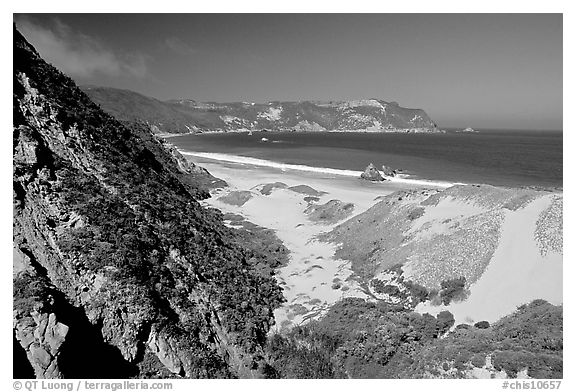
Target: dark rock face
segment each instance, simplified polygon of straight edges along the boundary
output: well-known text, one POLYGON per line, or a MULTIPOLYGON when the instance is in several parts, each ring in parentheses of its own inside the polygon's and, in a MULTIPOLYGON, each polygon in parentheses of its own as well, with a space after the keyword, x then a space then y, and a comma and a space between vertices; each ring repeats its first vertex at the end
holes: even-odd
POLYGON ((381 174, 376 168, 373 163, 370 163, 366 168, 364 172, 359 176, 363 179, 371 181, 384 181, 384 179, 381 174))
MULTIPOLYGON (((190 187, 194 186, 209 190, 226 187, 228 183, 211 175, 206 169, 195 164, 183 156, 173 144, 167 142, 161 138, 153 137, 149 130, 145 129, 139 136, 150 144, 159 147, 153 154, 157 157, 167 156, 172 162, 162 161, 163 166, 174 165, 178 168, 180 173, 177 173, 179 180, 184 183, 189 185, 190 187)), ((204 196, 200 195, 196 196, 200 198, 204 196)), ((132 127, 134 130, 134 126, 131 123, 132 127)))
POLYGON ((131 91, 100 87, 83 87, 84 92, 107 112, 122 120, 144 122, 156 133, 182 133, 212 131, 305 131, 310 132, 337 131, 396 132, 442 132, 423 110, 403 108, 396 103, 373 99, 323 102, 315 101, 254 103, 244 102, 229 103, 199 102, 191 100, 174 100, 163 102, 131 91))
MULTIPOLYGON (((72 81, 42 59, 14 28, 13 153, 14 335, 37 377, 109 378, 144 377, 261 377, 266 366, 261 349, 273 321, 273 310, 284 300, 272 274, 265 276, 259 272, 266 259, 258 256, 258 248, 247 250, 240 245, 238 231, 223 226, 221 213, 201 208, 197 200, 208 196, 205 183, 216 180, 197 166, 189 165, 151 135, 147 128, 125 125, 99 109, 72 81)), ((23 358, 22 351, 16 350, 19 360, 23 358)))
MULTIPOLYGON (((68 326, 59 321, 55 311, 56 301, 45 281, 31 273, 25 274, 20 273, 18 275, 20 285, 15 286, 15 302, 14 325, 15 339, 24 349, 35 374, 39 378, 58 378, 62 377, 58 361, 61 351, 61 347, 65 340, 69 330, 68 326), (41 290, 45 295, 45 300, 36 300, 36 295, 41 290), (28 302, 24 304, 25 296, 29 296, 28 302)), ((19 249, 15 249, 15 258, 20 258, 17 262, 26 263, 25 256, 19 249)))

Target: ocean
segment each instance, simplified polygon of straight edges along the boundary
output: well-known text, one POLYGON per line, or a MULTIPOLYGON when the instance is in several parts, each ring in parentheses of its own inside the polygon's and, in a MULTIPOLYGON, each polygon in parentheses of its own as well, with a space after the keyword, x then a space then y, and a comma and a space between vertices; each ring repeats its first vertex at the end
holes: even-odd
POLYGON ((195 154, 197 162, 206 159, 230 162, 247 165, 275 167, 291 170, 301 170, 335 175, 358 176, 370 162, 379 168, 383 165, 402 170, 402 177, 412 180, 423 180, 437 182, 498 185, 496 186, 562 188, 563 184, 562 131, 513 131, 481 130, 477 133, 458 133, 449 131, 444 134, 353 133, 280 133, 264 132, 213 134, 186 135, 169 138, 170 142, 176 145, 182 152, 195 154))

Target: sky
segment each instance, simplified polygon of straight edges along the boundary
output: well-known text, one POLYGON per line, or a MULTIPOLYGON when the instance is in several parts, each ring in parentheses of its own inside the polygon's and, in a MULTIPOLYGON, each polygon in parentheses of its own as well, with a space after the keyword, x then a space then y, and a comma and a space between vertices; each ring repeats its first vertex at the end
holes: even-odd
POLYGON ((340 100, 374 98, 398 102, 402 107, 423 108, 440 127, 562 130, 562 14, 48 14, 15 14, 16 26, 45 59, 73 78, 77 83, 128 89, 162 100, 180 98, 220 102, 247 101, 251 102, 315 100, 340 100))

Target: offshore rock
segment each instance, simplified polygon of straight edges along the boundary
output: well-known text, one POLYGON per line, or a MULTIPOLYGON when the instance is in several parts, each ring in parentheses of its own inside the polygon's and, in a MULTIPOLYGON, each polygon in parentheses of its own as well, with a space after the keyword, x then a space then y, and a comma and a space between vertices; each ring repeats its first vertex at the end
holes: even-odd
POLYGON ((363 179, 370 181, 384 181, 384 179, 381 174, 376 168, 373 163, 370 163, 363 172, 360 177, 363 179))
POLYGON ((382 174, 387 177, 393 177, 397 175, 396 170, 393 169, 385 165, 383 165, 382 168, 382 174))

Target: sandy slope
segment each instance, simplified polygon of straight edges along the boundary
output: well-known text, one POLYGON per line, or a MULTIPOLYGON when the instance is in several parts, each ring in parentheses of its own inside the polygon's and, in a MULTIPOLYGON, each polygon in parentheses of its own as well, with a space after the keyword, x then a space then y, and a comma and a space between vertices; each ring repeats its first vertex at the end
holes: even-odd
POLYGON ((444 306, 432 306, 428 303, 419 305, 416 311, 434 314, 446 309, 453 313, 457 323, 466 323, 484 320, 493 322, 512 312, 520 305, 537 298, 546 300, 555 305, 562 303, 562 253, 549 252, 543 257, 535 241, 536 223, 539 216, 549 206, 553 196, 549 195, 533 201, 523 208, 516 211, 506 210, 499 243, 486 270, 477 282, 470 286, 470 295, 465 301, 444 306))

